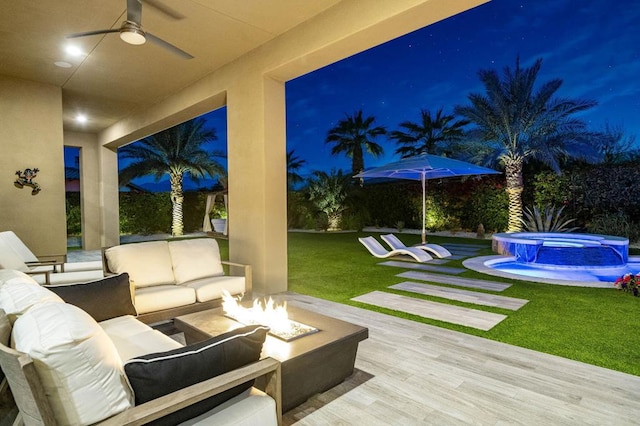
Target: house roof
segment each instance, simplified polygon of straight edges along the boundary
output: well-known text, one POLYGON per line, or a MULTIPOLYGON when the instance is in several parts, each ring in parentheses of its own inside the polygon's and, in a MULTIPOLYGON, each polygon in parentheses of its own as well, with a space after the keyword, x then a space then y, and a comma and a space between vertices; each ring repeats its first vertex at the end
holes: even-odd
POLYGON ((98 132, 122 119, 162 100, 336 4, 340 0, 254 0, 232 1, 210 0, 142 0, 142 28, 192 55, 193 59, 185 59, 149 41, 141 46, 130 45, 122 41, 117 34, 104 34, 67 40, 65 35, 101 29, 117 29, 126 18, 126 0, 83 0, 41 1, 28 0, 24 1, 4 1, 0 18, 0 74, 62 87, 65 130, 98 132), (185 18, 174 19, 153 6, 158 3, 169 7, 185 18), (76 57, 65 53, 65 46, 71 41, 86 54, 76 57), (91 122, 82 125, 75 122, 75 116, 83 111, 91 111, 91 122), (62 68, 54 64, 60 61, 70 64, 70 68, 62 68))

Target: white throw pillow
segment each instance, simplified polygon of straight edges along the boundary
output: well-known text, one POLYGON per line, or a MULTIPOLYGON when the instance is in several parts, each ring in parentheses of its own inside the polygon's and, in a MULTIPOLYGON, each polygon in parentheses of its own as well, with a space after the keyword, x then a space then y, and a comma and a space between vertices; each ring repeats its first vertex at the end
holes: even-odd
POLYGON ((86 425, 94 423, 116 414, 132 406, 130 391, 127 387, 121 360, 114 345, 101 327, 86 313, 76 306, 64 303, 50 303, 35 306, 18 318, 13 327, 13 338, 16 350, 27 354, 34 360, 34 364, 53 410, 57 423, 61 425, 86 425))
POLYGON ((174 241, 169 242, 169 246, 176 283, 180 284, 202 278, 224 275, 220 257, 219 247, 216 240, 212 238, 199 238, 174 241))
POLYGON ((14 323, 19 316, 25 313, 34 306, 45 303, 55 303, 60 304, 65 303, 58 295, 34 282, 27 279, 13 278, 3 283, 0 287, 0 307, 5 311, 10 322, 14 323))
POLYGON ((106 250, 105 252, 110 272, 119 273, 127 272, 135 287, 142 287, 167 284, 175 284, 170 254, 167 241, 154 241, 139 243, 129 244, 112 247, 106 250))

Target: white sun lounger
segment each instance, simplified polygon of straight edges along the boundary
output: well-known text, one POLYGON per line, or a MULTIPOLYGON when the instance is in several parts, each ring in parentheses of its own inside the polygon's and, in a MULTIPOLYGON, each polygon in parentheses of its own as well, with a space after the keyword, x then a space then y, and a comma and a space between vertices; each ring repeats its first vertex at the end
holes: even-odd
MULTIPOLYGON (((408 248, 417 248, 431 253, 436 256, 440 258, 444 258, 452 255, 447 249, 439 245, 435 244, 417 244, 408 248)), ((393 234, 385 234, 380 237, 388 244, 391 249, 395 250, 405 248, 407 248, 407 246, 393 234)))
POLYGON ((102 261, 73 262, 68 263, 41 261, 13 231, 4 231, 0 233, 0 241, 4 241, 3 249, 9 249, 25 263, 33 271, 43 272, 44 271, 59 272, 103 271, 102 261))
POLYGON ((433 259, 429 254, 417 248, 410 247, 406 247, 389 251, 384 248, 373 236, 363 237, 358 239, 367 249, 373 256, 380 258, 386 258, 394 256, 403 255, 410 256, 419 262, 425 262, 433 259))

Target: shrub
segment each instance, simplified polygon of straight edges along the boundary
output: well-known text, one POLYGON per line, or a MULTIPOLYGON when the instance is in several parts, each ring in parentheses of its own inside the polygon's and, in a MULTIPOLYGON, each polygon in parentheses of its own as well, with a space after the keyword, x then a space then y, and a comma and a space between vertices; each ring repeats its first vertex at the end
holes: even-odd
POLYGON ((482 183, 476 187, 473 193, 467 199, 460 215, 462 228, 476 230, 479 224, 483 224, 484 229, 488 232, 499 232, 503 231, 507 228, 508 220, 508 195, 501 186, 489 181, 482 183))
POLYGON ((67 234, 69 236, 76 236, 81 234, 81 208, 79 200, 79 193, 72 194, 67 194, 66 205, 67 234))
POLYGON ((555 206, 547 206, 541 211, 537 206, 533 206, 533 209, 525 208, 523 214, 524 218, 521 219, 524 229, 530 232, 572 232, 578 229, 577 227, 568 228, 568 225, 576 220, 574 219, 566 219, 562 217, 562 213, 565 207, 564 206, 557 210, 555 206))
POLYGON ((120 203, 120 232, 124 234, 151 234, 156 232, 161 233, 170 233, 171 229, 171 213, 172 207, 170 198, 168 193, 128 193, 122 192, 119 197, 120 203))
POLYGON ((618 212, 611 214, 603 214, 595 216, 591 223, 588 224, 588 231, 592 233, 611 235, 619 236, 628 238, 630 242, 635 242, 640 241, 640 227, 637 223, 632 223, 627 215, 622 212, 618 212))

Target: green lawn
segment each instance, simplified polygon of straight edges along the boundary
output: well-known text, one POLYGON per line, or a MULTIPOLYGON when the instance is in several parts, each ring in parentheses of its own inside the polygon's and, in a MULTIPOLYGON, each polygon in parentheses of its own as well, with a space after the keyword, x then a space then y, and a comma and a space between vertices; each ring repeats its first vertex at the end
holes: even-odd
MULTIPOLYGON (((487 332, 414 316, 351 301, 352 297, 376 290, 380 290, 403 294, 386 288, 402 280, 394 276, 400 269, 375 265, 381 260, 371 256, 357 240, 358 236, 369 235, 352 233, 288 233, 289 290, 337 302, 373 310, 451 329, 636 375, 640 375, 640 333, 636 324, 640 317, 640 299, 613 289, 594 289, 543 284, 503 279, 469 271, 458 276, 507 282, 514 285, 499 294, 530 300, 527 304, 516 312, 411 294, 412 296, 509 315, 508 318, 487 332)), ((486 255, 492 254, 489 240, 433 237, 428 240, 435 243, 456 243, 487 244, 486 255)), ((407 245, 419 242, 419 235, 401 235, 407 245)), ((460 267, 462 261, 450 261, 445 266, 460 267)))

